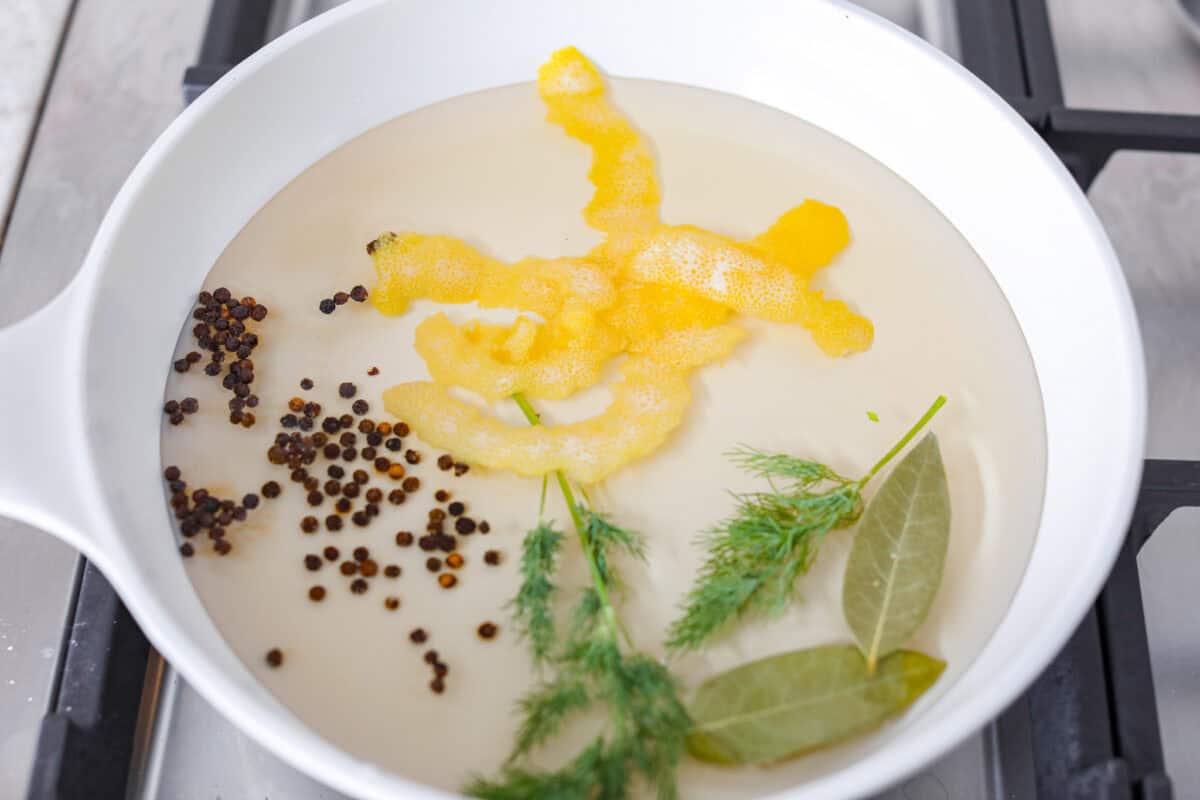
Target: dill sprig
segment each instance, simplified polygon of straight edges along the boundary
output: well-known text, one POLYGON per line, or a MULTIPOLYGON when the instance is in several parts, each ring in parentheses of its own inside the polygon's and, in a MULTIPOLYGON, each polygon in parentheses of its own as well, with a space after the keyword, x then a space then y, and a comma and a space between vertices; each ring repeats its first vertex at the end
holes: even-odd
POLYGON ((667 635, 667 648, 678 651, 693 650, 746 612, 776 615, 784 611, 793 597, 795 581, 810 568, 824 539, 833 530, 851 525, 863 511, 862 488, 911 441, 947 401, 940 395, 924 415, 860 480, 849 479, 819 462, 742 447, 730 454, 732 460, 748 472, 767 481, 772 491, 734 495, 737 505, 732 515, 699 537, 708 554, 696 583, 685 598, 682 616, 671 625, 667 635))
POLYGON ((546 522, 539 521, 538 525, 526 533, 523 541, 520 568, 522 579, 519 591, 511 603, 519 629, 528 638, 535 663, 540 663, 547 659, 556 638, 555 626, 552 609, 552 601, 557 588, 550 578, 556 571, 559 551, 563 535, 546 522))
MULTIPOLYGON (((488 800, 524 800, 531 797, 570 800, 615 800, 629 795, 636 776, 651 784, 663 800, 676 797, 675 774, 691 721, 679 698, 675 679, 661 663, 637 651, 620 622, 612 597, 621 590, 613 559, 619 555, 641 559, 645 556, 641 537, 577 501, 565 474, 554 474, 568 508, 589 569, 591 584, 581 591, 560 634, 554 626, 551 599, 558 593, 552 578, 558 566, 558 552, 563 536, 543 519, 525 537, 521 567, 522 583, 513 604, 518 622, 529 639, 535 661, 544 665, 550 674, 518 703, 523 718, 512 754, 497 779, 476 779, 465 789, 468 794, 488 800), (553 770, 533 769, 520 762, 558 731, 568 719, 595 706, 607 711, 605 728, 569 762, 553 770)), ((540 419, 523 396, 513 397, 532 425, 540 419)))

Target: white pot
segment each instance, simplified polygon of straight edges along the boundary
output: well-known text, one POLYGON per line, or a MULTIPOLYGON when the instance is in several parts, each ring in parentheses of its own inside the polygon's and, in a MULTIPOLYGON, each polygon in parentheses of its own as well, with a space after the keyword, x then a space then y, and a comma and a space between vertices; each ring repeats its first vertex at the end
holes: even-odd
POLYGON ((1004 709, 1058 652, 1098 592, 1122 541, 1141 469, 1146 388, 1138 331, 1126 285, 1107 239, 1085 199, 1056 157, 1006 104, 959 66, 913 36, 849 6, 816 0, 656 0, 550 0, 402 2, 359 0, 322 16, 268 45, 211 88, 172 124, 137 166, 111 207, 77 280, 42 312, 0 334, 0 355, 7 381, 0 404, 0 512, 33 523, 76 546, 108 575, 153 643, 204 697, 241 728, 293 765, 341 791, 370 799, 441 795, 343 752, 306 727, 250 675, 212 625, 182 567, 161 487, 159 448, 162 391, 179 327, 215 258, 250 217, 297 174, 341 144, 396 115, 463 93, 529 80, 548 52, 571 42, 614 75, 667 80, 739 95, 805 118, 870 154, 922 192, 975 247, 1011 305, 1029 346, 1044 400, 1048 458, 1044 509, 1028 569, 1006 616, 979 657, 942 696, 870 756, 785 793, 794 799, 854 796, 878 790, 935 759, 1004 709))

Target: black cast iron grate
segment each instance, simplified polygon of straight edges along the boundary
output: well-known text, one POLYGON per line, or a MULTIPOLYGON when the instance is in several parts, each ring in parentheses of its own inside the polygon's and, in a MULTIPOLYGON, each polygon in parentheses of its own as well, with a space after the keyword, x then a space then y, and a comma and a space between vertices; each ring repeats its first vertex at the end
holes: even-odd
MULTIPOLYGON (((1200 461, 1147 460, 1129 535, 1103 592, 1066 647, 1027 693, 998 720, 1000 786, 1030 786, 1040 800, 1171 800, 1174 791, 1165 772, 1136 557, 1157 526, 1177 507, 1200 507, 1200 461)), ((65 651, 49 713, 43 722, 28 793, 29 800, 118 799, 126 796, 149 647, 139 628, 96 567, 84 562, 73 608, 64 633, 65 651)), ((1007 100, 1047 140, 1085 191, 1116 150, 1200 152, 1200 116, 1137 113, 1069 108, 1065 105, 1045 0, 956 0, 963 63, 1007 100)), ((186 71, 183 83, 184 101, 190 102, 266 40, 274 0, 214 0, 198 63, 186 71)))

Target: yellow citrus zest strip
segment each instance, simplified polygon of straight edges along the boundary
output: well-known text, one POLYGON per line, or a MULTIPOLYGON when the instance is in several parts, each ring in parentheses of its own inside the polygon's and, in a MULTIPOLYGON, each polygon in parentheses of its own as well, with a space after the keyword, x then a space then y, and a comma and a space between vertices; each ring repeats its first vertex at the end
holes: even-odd
POLYGON ((848 244, 851 232, 838 208, 809 199, 784 213, 764 233, 744 242, 692 226, 663 224, 658 217, 661 195, 650 145, 608 98, 602 76, 576 48, 567 48, 555 52, 539 71, 538 87, 550 121, 592 150, 589 178, 596 189, 583 214, 589 225, 605 234, 604 242, 582 257, 500 262, 452 236, 386 233, 368 246, 380 279, 371 297, 381 312, 400 315, 414 299, 512 309, 527 315, 506 326, 473 321, 459 327, 439 313, 418 325, 415 343, 435 382, 396 385, 386 393, 388 410, 405 419, 426 441, 482 465, 538 476, 559 468, 581 482, 591 482, 656 449, 679 423, 690 398, 685 376, 694 368, 725 356, 745 334, 726 321, 734 313, 805 326, 826 355, 843 356, 869 348, 874 334, 870 321, 808 285, 848 244), (452 395, 449 386, 465 387, 492 402, 519 392, 533 398, 560 399, 597 383, 606 360, 629 353, 608 409, 591 419, 560 426, 512 429, 452 395))
POLYGON ((656 450, 680 423, 692 396, 686 379, 690 370, 725 357, 746 333, 731 325, 674 332, 644 355, 631 356, 622 367, 622 378, 612 386, 613 401, 604 412, 583 421, 553 426, 508 425, 456 397, 445 383, 412 382, 395 385, 384 392, 384 404, 388 412, 405 421, 430 445, 452 451, 456 457, 484 467, 506 470, 524 476, 540 476, 559 469, 573 480, 585 484, 599 482, 619 468, 656 450))

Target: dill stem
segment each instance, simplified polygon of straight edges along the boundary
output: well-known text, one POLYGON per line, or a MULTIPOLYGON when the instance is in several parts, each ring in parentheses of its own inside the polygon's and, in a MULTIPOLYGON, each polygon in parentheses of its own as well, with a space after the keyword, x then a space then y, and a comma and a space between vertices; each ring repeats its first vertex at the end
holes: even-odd
MULTIPOLYGON (((603 615, 612 637, 616 639, 619 630, 627 642, 631 644, 630 638, 616 618, 605 582, 593 555, 593 547, 570 485, 562 471, 555 469, 554 474, 569 511, 587 560, 593 584, 604 607, 603 615)), ((531 426, 541 425, 541 417, 523 394, 519 392, 511 396, 531 426)), ((543 504, 544 502, 544 486, 543 482, 543 504)))
POLYGON ((936 414, 947 401, 945 396, 939 395, 928 410, 913 426, 870 470, 857 484, 858 488, 862 488, 904 448, 936 414))

